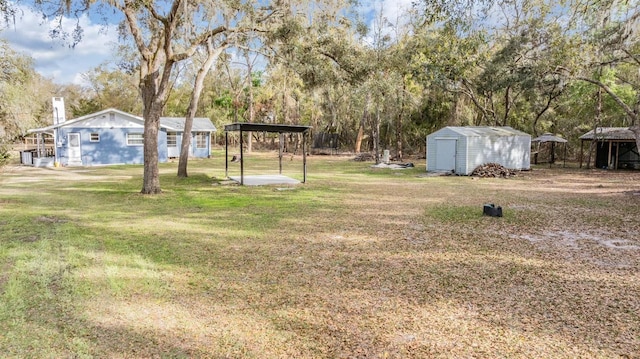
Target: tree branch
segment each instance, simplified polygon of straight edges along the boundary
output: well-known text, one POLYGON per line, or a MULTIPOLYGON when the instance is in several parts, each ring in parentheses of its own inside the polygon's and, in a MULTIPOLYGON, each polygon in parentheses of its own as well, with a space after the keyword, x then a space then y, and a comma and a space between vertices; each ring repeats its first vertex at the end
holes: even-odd
POLYGON ((236 30, 230 30, 225 26, 220 26, 216 28, 203 33, 192 41, 191 45, 187 49, 182 52, 175 54, 171 54, 171 59, 177 62, 186 59, 190 57, 194 54, 198 47, 206 43, 209 39, 214 37, 219 34, 226 32, 233 32, 236 30))
POLYGON ((593 79, 581 76, 577 76, 576 79, 591 83, 598 86, 604 90, 626 113, 632 120, 633 124, 638 124, 638 114, 634 112, 632 108, 630 107, 605 84, 600 81, 593 79))
POLYGON ((131 2, 125 2, 124 6, 115 5, 123 12, 127 20, 131 34, 138 49, 142 57, 148 62, 152 56, 152 53, 147 46, 144 41, 141 29, 138 25, 135 10, 131 6, 131 2))

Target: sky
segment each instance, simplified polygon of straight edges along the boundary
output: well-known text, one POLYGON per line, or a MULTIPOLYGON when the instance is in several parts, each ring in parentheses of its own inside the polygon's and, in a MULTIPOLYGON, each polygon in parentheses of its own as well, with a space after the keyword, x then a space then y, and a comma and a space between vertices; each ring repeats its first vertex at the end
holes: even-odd
MULTIPOLYGON (((6 39, 14 50, 27 54, 34 59, 35 70, 43 76, 50 79, 59 84, 84 84, 83 74, 104 63, 114 60, 113 52, 118 40, 116 25, 106 26, 103 21, 83 15, 80 19, 80 25, 84 31, 82 41, 73 48, 59 40, 52 39, 49 35, 50 30, 54 27, 52 20, 46 21, 42 17, 25 7, 21 7, 21 14, 16 17, 15 25, 3 26, 0 32, 0 38, 6 39)), ((411 0, 368 0, 363 2, 361 11, 371 26, 375 14, 381 10, 391 22, 395 23, 398 16, 411 5, 411 0)), ((75 24, 75 19, 63 19, 64 28, 71 29, 75 24)))
MULTIPOLYGON (((21 52, 30 56, 34 59, 37 72, 59 84, 82 83, 82 74, 87 72, 112 58, 112 51, 119 38, 115 26, 107 27, 102 23, 93 21, 86 16, 82 16, 79 20, 84 32, 82 41, 73 48, 61 40, 52 39, 49 34, 53 26, 53 21, 44 21, 41 16, 32 12, 27 7, 21 7, 21 14, 16 16, 15 25, 5 25, 0 33, 0 38, 6 39, 14 50, 21 52)), ((64 28, 72 29, 75 25, 75 19, 63 19, 64 28)))

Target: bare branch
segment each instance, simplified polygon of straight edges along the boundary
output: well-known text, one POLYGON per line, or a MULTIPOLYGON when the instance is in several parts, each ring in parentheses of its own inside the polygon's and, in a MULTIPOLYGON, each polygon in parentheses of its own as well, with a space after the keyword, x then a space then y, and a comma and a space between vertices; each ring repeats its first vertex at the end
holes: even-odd
POLYGON ((201 34, 192 41, 191 46, 184 51, 176 54, 171 54, 170 58, 175 61, 180 61, 188 58, 192 56, 200 45, 206 44, 208 40, 222 33, 229 32, 233 32, 236 30, 230 30, 225 26, 220 26, 208 31, 201 34))
POLYGON ((581 76, 577 76, 576 79, 590 83, 598 86, 608 93, 611 97, 626 113, 632 120, 634 124, 638 123, 638 114, 634 112, 632 108, 630 107, 617 95, 605 84, 600 81, 593 79, 581 76))
POLYGON ((153 54, 149 49, 145 43, 143 35, 141 30, 138 25, 135 10, 126 2, 124 7, 118 6, 125 16, 127 20, 127 24, 129 25, 129 29, 136 45, 141 55, 145 60, 149 60, 153 54))

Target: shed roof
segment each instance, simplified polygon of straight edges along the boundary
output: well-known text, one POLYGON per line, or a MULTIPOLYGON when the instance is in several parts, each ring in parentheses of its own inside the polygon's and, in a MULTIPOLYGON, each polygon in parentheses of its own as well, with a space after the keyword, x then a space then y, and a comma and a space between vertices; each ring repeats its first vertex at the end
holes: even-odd
POLYGON ((569 142, 567 140, 557 136, 555 136, 550 133, 544 133, 544 134, 540 136, 533 139, 532 138, 532 142, 539 142, 543 143, 546 142, 552 142, 565 143, 569 142))
MULTIPOLYGON (((595 136, 598 140, 624 140, 635 141, 635 134, 627 127, 600 127, 596 129, 595 136)), ((579 137, 582 140, 594 140, 594 130, 592 130, 579 137)))
POLYGON ((513 129, 512 127, 506 126, 495 127, 491 126, 449 126, 444 127, 461 135, 471 137, 484 137, 491 136, 495 137, 518 136, 531 136, 524 132, 517 130, 513 129))

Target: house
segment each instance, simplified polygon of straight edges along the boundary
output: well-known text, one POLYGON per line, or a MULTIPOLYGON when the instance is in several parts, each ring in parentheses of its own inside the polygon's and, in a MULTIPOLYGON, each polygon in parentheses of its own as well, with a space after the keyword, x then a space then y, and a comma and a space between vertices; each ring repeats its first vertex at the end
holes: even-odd
MULTIPOLYGON (((66 120, 54 111, 54 124, 47 127, 29 130, 28 133, 34 134, 38 137, 36 148, 21 152, 21 163, 36 166, 86 166, 124 164, 143 164, 143 141, 144 121, 141 117, 111 108, 70 120, 66 120), (52 139, 50 148, 44 145, 46 136, 52 139)), ((185 119, 162 117, 160 121, 160 129, 158 135, 158 162, 167 162, 170 158, 179 157, 185 119)), ((217 130, 208 118, 194 118, 193 122, 190 155, 194 157, 209 157, 211 150, 211 133, 217 130)))
MULTIPOLYGON (((638 150, 634 133, 627 127, 598 127, 595 131, 591 130, 580 137, 581 143, 581 154, 583 153, 584 145, 585 141, 590 142, 595 141, 595 164, 596 168, 611 169, 640 169, 640 154, 638 150)), ((583 159, 581 155, 580 167, 582 167, 583 159)))
POLYGON ((452 172, 463 175, 470 175, 476 167, 488 163, 497 163, 509 169, 524 170, 530 169, 531 138, 529 134, 516 130, 510 127, 481 127, 477 126, 459 127, 450 126, 441 129, 427 136, 426 154, 427 162, 427 171, 442 172, 452 172))

